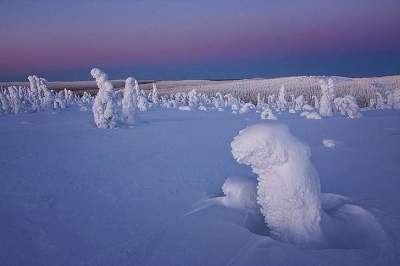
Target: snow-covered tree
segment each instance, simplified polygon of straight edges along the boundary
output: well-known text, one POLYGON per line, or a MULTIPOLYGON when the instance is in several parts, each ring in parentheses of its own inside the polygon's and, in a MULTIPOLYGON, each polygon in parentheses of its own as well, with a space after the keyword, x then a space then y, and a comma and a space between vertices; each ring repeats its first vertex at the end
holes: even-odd
POLYGON ((223 97, 221 93, 222 92, 218 92, 217 91, 216 96, 214 99, 214 104, 215 108, 223 108, 225 104, 224 98, 223 97))
POLYGON ((257 100, 256 109, 261 110, 263 108, 264 104, 264 98, 261 98, 261 96, 259 92, 257 95, 257 100))
POLYGON ((274 108, 276 103, 275 99, 275 95, 273 94, 269 95, 268 96, 267 101, 268 105, 272 108, 273 106, 274 108))
POLYGON ((152 85, 151 100, 154 105, 158 105, 159 104, 158 91, 156 84, 157 83, 153 83, 152 85))
POLYGON ((371 98, 370 97, 369 102, 368 108, 373 109, 375 109, 377 104, 376 101, 376 99, 375 98, 371 98))
POLYGON ((314 95, 313 94, 312 98, 314 102, 314 108, 317 110, 319 110, 320 106, 318 97, 314 95))
POLYGON ((95 98, 94 103, 92 108, 95 122, 96 126, 100 128, 113 128, 117 126, 121 121, 121 117, 116 100, 114 89, 112 83, 108 79, 108 75, 97 68, 93 68, 91 71, 91 75, 95 78, 99 90, 95 98))
POLYGON ((375 93, 376 97, 376 109, 383 109, 385 106, 384 100, 380 92, 377 92, 375 93))
POLYGON ((339 97, 335 99, 335 105, 336 105, 339 112, 343 115, 349 118, 359 118, 362 116, 360 112, 360 109, 356 101, 355 97, 350 95, 347 95, 343 97, 339 97))
POLYGON ((391 91, 387 91, 385 92, 386 96, 386 102, 387 108, 393 108, 394 102, 393 95, 391 91))
POLYGON ((122 107, 122 116, 125 123, 132 124, 136 123, 138 119, 137 110, 137 97, 136 93, 135 86, 137 82, 134 78, 128 77, 125 82, 125 87, 123 92, 122 107))
POLYGON ((301 111, 302 110, 304 105, 305 105, 305 99, 303 95, 298 96, 295 100, 295 105, 294 109, 297 111, 301 111))
POLYGON ((15 114, 17 114, 24 111, 22 100, 22 98, 20 98, 19 92, 17 87, 13 86, 9 87, 8 88, 8 93, 10 106, 9 106, 11 110, 10 111, 15 114))
POLYGON ((0 112, 4 114, 7 114, 11 113, 11 109, 10 104, 6 96, 6 92, 1 89, 0 90, 0 102, 1 108, 0 112))
MULTIPOLYGON (((137 104, 139 111, 144 112, 146 112, 148 109, 148 103, 147 99, 142 90, 136 90, 140 92, 137 95, 137 104)), ((137 82, 136 83, 137 85, 137 82)))
POLYGON ((251 109, 255 109, 255 106, 251 103, 247 103, 243 104, 239 110, 239 114, 244 114, 248 113, 251 109))
POLYGON ((197 94, 196 90, 191 90, 188 94, 188 104, 190 107, 194 107, 198 105, 200 102, 200 100, 197 94))
POLYGON ((279 93, 277 104, 277 109, 280 111, 285 111, 287 107, 287 102, 285 96, 286 92, 285 91, 285 87, 283 84, 280 88, 279 93))
POLYGON ((400 109, 400 89, 398 88, 396 89, 395 89, 392 95, 393 101, 393 108, 396 109, 400 109))
POLYGON ((319 112, 322 117, 330 117, 334 115, 333 102, 334 93, 333 80, 331 79, 330 78, 328 82, 327 82, 323 80, 320 80, 320 84, 322 95, 320 102, 320 105, 319 112))

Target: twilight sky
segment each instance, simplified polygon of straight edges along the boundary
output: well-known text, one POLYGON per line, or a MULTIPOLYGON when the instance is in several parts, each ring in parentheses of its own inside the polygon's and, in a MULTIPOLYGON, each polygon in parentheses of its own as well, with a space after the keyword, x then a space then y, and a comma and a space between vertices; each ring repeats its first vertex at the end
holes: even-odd
POLYGON ((50 80, 90 80, 89 70, 96 65, 109 73, 110 78, 124 78, 129 75, 141 79, 164 79, 272 77, 295 75, 322 75, 364 76, 400 74, 400 0, 212 0, 33 0, 0 0, 0 81, 24 80, 28 74, 36 73, 50 80))

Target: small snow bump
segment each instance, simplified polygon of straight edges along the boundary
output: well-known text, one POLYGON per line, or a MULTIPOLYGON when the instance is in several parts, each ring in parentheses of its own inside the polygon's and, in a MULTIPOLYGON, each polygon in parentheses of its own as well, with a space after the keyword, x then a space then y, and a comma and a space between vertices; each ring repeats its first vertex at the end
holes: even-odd
POLYGON ((323 141, 322 139, 322 144, 327 148, 332 148, 336 147, 337 142, 335 140, 329 139, 324 139, 323 141))

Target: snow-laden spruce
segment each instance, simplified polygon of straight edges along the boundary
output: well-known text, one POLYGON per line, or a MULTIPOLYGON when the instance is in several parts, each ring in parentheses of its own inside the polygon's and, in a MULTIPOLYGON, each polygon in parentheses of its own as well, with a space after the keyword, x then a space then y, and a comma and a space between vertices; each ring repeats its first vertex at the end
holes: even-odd
POLYGON ((393 103, 392 108, 396 109, 400 109, 400 89, 398 88, 394 90, 392 94, 392 99, 393 103))
POLYGON ((350 95, 347 95, 343 97, 339 97, 334 100, 334 105, 335 103, 336 108, 342 115, 347 117, 350 118, 359 118, 362 116, 360 112, 360 109, 355 98, 356 97, 354 97, 350 95))
POLYGON ((120 108, 117 103, 116 94, 113 87, 112 83, 108 79, 107 74, 97 68, 92 68, 91 73, 92 77, 96 80, 97 85, 99 89, 94 101, 92 109, 96 126, 100 128, 113 128, 117 126, 121 121, 121 115, 119 109, 120 108))
POLYGON ((64 108, 71 106, 75 104, 79 104, 81 99, 68 90, 60 91, 56 93, 49 89, 47 85, 47 81, 34 75, 28 76, 29 83, 29 87, 21 86, 10 86, 7 88, 0 88, 0 114, 16 114, 28 112, 34 112, 64 108))
POLYGON ((306 118, 307 119, 314 120, 318 120, 323 118, 316 112, 304 111, 299 115, 306 118))
POLYGON ((299 111, 303 110, 303 107, 306 103, 305 99, 303 95, 301 95, 296 98, 295 97, 294 103, 295 101, 295 105, 294 107, 295 111, 299 111))
POLYGON ((192 107, 196 107, 199 103, 200 105, 200 100, 197 94, 196 90, 191 90, 188 94, 188 106, 192 107))
POLYGON ((159 103, 158 90, 156 84, 157 83, 153 83, 152 85, 151 100, 153 104, 154 105, 158 105, 159 103))
POLYGON ((279 92, 278 101, 276 102, 278 111, 285 111, 287 108, 287 104, 288 104, 285 97, 286 94, 285 87, 286 86, 282 85, 279 90, 279 92))
POLYGON ((148 109, 148 102, 146 97, 142 89, 141 91, 138 86, 135 85, 137 98, 137 102, 138 110, 142 112, 146 112, 148 109))
POLYGON ((314 108, 317 110, 319 110, 320 106, 318 97, 314 95, 312 97, 314 104, 314 108))
POLYGON ((122 114, 124 122, 128 124, 133 124, 138 121, 137 99, 136 90, 137 82, 134 78, 130 77, 126 79, 125 83, 125 87, 123 92, 122 107, 122 114))
POLYGON ((213 100, 215 108, 217 109, 222 108, 225 106, 225 102, 223 97, 221 93, 219 92, 217 92, 216 95, 213 100))
POLYGON ((245 114, 249 112, 250 110, 255 109, 255 106, 251 103, 246 103, 242 105, 239 110, 239 114, 245 114))
POLYGON ((322 80, 320 80, 320 86, 322 95, 319 104, 319 112, 322 117, 330 117, 334 115, 334 109, 333 102, 335 93, 334 92, 334 88, 333 81, 334 80, 330 79, 328 81, 322 80))

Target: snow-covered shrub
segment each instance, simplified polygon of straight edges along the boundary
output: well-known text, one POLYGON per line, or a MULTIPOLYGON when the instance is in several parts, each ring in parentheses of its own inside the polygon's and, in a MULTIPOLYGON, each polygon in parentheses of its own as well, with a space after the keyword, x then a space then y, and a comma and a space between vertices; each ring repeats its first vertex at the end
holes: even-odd
POLYGON ((335 99, 335 106, 336 104, 338 110, 342 115, 347 117, 350 118, 359 118, 362 116, 360 112, 360 109, 354 96, 348 95, 347 95, 343 97, 339 97, 335 99))
POLYGON ((302 114, 299 114, 307 119, 316 120, 322 119, 322 118, 317 112, 313 112, 305 111, 301 113, 302 114))
POLYGON ((277 120, 277 117, 275 116, 270 108, 265 108, 261 113, 260 115, 261 119, 266 120, 277 120))
POLYGON ((191 107, 187 106, 180 106, 178 109, 181 111, 191 111, 191 107))
POLYGON ((129 124, 133 124, 138 120, 137 109, 137 98, 135 86, 137 86, 137 81, 133 78, 130 77, 126 79, 125 83, 125 87, 123 92, 122 107, 122 115, 124 122, 129 124))
POLYGON ((90 94, 85 91, 82 96, 82 97, 79 98, 79 103, 80 105, 84 105, 88 106, 92 104, 94 99, 90 94))
POLYGON ((207 111, 207 109, 204 105, 200 105, 198 108, 198 110, 203 111, 207 111))
POLYGON ((116 98, 113 86, 109 80, 108 82, 108 75, 97 68, 93 68, 91 71, 91 74, 96 81, 99 90, 95 98, 94 103, 92 109, 96 126, 100 128, 113 128, 117 126, 121 121, 121 115, 119 111, 119 107, 116 101, 116 98))
POLYGON ((225 102, 225 107, 229 107, 230 106, 232 110, 234 110, 232 109, 238 110, 238 105, 239 107, 240 103, 239 99, 238 99, 230 94, 227 94, 223 97, 226 99, 225 102), (233 107, 234 106, 236 107, 233 107))
POLYGON ((248 113, 251 109, 253 109, 256 107, 251 103, 247 103, 243 104, 239 110, 239 114, 244 114, 248 113))
POLYGON ((324 139, 323 138, 322 143, 326 148, 334 148, 336 145, 336 141, 331 139, 324 139))
POLYGON ((324 117, 330 117, 334 115, 333 103, 334 93, 333 80, 329 79, 327 83, 325 80, 320 80, 320 84, 322 95, 320 102, 319 111, 320 115, 324 117))
POLYGON ((257 176, 258 183, 257 190, 257 199, 266 223, 271 230, 273 236, 283 241, 301 245, 322 240, 322 234, 320 226, 321 216, 320 184, 318 175, 310 160, 310 151, 308 147, 292 136, 286 126, 274 124, 257 124, 240 131, 231 144, 233 157, 240 163, 249 165, 257 176))

